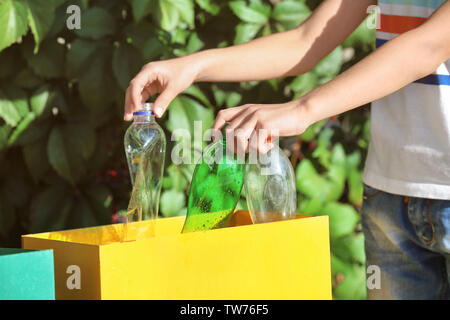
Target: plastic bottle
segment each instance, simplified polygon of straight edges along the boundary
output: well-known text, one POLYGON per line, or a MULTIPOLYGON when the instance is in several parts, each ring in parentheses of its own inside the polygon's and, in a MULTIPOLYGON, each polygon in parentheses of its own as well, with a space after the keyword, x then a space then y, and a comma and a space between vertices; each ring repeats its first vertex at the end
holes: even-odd
POLYGON ((133 113, 133 122, 127 130, 125 134, 124 141, 125 150, 133 189, 127 213, 127 222, 156 219, 158 215, 159 203, 164 168, 166 144, 166 140, 164 132, 160 126, 156 123, 152 103, 146 103, 141 110, 133 113))
POLYGON ((262 223, 290 219, 296 216, 297 199, 295 179, 294 171, 288 158, 285 154, 278 146, 274 144, 272 149, 265 154, 258 154, 256 163, 248 163, 246 167, 245 184, 245 190, 248 207, 252 217, 253 223, 262 223))
POLYGON ((221 139, 209 145, 203 152, 201 162, 197 164, 193 174, 188 201, 188 211, 182 233, 188 232, 206 230, 226 227, 239 199, 243 187, 245 171, 245 165, 243 161, 239 161, 236 155, 230 151, 227 151, 225 135, 223 130, 221 139))

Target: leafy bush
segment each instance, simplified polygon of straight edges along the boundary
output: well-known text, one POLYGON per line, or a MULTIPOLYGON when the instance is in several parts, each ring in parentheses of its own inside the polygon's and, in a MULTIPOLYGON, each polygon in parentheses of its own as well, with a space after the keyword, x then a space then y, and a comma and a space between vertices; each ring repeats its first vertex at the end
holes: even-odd
MULTIPOLYGON (((129 124, 122 121, 124 93, 129 81, 145 62, 189 54, 205 48, 222 47, 245 42, 257 37, 293 28, 307 18, 320 1, 288 0, 284 1, 155 0, 1 0, 0 8, 0 246, 20 246, 20 234, 83 227, 114 222, 119 211, 126 208, 131 188, 123 148, 123 134, 129 124), (66 28, 66 9, 71 3, 82 7, 81 29, 72 31, 66 28)), ((300 212, 313 215, 326 214, 330 217, 330 227, 334 292, 336 298, 365 298, 363 237, 360 228, 359 210, 362 196, 361 170, 367 147, 369 126, 367 110, 361 109, 313 125, 302 136, 283 139, 282 144, 296 169, 300 212)), ((160 122, 169 138, 175 128, 185 128, 193 132, 193 120, 202 120, 205 128, 211 126, 217 110, 247 103, 270 103, 287 101, 298 97, 331 79, 373 50, 374 34, 363 25, 353 35, 308 73, 297 77, 259 82, 194 85, 176 99, 160 122)), ((167 161, 160 210, 163 216, 183 215, 186 211, 187 188, 193 171, 193 165, 176 165, 167 161)), ((168 159, 174 143, 169 140, 168 159)), ((247 207, 243 198, 238 206, 247 207)))

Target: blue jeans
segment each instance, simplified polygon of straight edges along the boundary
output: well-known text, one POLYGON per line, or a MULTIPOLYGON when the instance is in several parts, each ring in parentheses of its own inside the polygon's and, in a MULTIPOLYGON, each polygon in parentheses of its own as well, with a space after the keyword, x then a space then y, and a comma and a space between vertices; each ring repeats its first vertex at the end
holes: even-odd
POLYGON ((362 224, 365 240, 366 262, 367 266, 377 266, 380 274, 379 286, 368 285, 368 299, 450 299, 450 200, 435 200, 402 196, 386 193, 365 185, 362 212, 362 224))

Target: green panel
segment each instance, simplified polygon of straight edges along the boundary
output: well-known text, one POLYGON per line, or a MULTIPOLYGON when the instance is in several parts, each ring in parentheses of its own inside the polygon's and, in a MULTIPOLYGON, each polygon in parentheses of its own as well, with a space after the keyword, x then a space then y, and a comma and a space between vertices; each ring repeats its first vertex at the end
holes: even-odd
POLYGON ((55 294, 53 250, 28 250, 20 249, 0 248, 0 300, 55 300, 55 294))

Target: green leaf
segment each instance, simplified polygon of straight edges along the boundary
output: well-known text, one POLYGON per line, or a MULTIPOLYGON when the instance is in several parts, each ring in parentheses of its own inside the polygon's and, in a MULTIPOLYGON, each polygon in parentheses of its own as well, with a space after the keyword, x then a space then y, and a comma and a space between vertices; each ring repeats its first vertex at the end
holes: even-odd
POLYGON ((114 95, 111 93, 116 91, 117 87, 115 83, 111 68, 112 62, 112 48, 109 44, 101 42, 97 43, 82 41, 77 41, 70 49, 68 57, 68 67, 67 72, 69 76, 78 78, 79 82, 79 90, 83 103, 97 116, 106 110, 110 102, 114 101, 114 95))
MULTIPOLYGON (((92 156, 89 162, 89 166, 90 170, 103 170, 110 160, 111 155, 109 153, 109 146, 105 143, 100 143, 103 141, 107 141, 110 139, 111 133, 104 130, 98 133, 98 139, 99 143, 97 143, 92 156)), ((127 190, 127 194, 131 190, 127 190)), ((122 151, 124 150, 119 150, 122 151)), ((128 175, 128 171, 127 172, 128 175)))
POLYGON ((57 126, 52 129, 49 139, 47 149, 48 158, 50 163, 57 173, 62 177, 74 184, 75 178, 70 167, 69 160, 69 156, 67 150, 67 146, 65 142, 63 130, 60 126, 57 126))
MULTIPOLYGON (((262 31, 262 36, 267 36, 271 34, 272 34, 272 30, 270 24, 265 24, 262 31)), ((278 79, 271 79, 273 80, 277 80, 278 82, 278 79)))
POLYGON ((315 150, 313 151, 312 155, 313 157, 318 159, 320 164, 326 168, 329 168, 330 165, 331 153, 329 149, 331 145, 331 139, 334 133, 333 129, 329 128, 331 127, 326 127, 321 131, 317 140, 317 146, 315 150))
POLYGON ((92 7, 82 14, 82 28, 75 31, 78 36, 83 37, 90 38, 96 40, 106 36, 113 35, 116 30, 116 22, 113 16, 106 10, 102 8, 98 7, 92 7))
POLYGON ((273 11, 272 16, 275 20, 279 22, 287 29, 291 29, 296 27, 309 17, 311 11, 305 3, 296 1, 289 0, 287 1, 283 1, 278 3, 275 7, 273 11))
POLYGON ((159 0, 161 6, 161 2, 171 2, 178 10, 179 15, 181 20, 187 23, 190 28, 194 28, 194 4, 193 0, 159 0))
POLYGON ((51 128, 51 120, 38 121, 35 120, 28 124, 24 131, 20 133, 15 142, 15 144, 19 145, 23 145, 32 144, 41 139, 48 134, 51 128))
POLYGON ((56 8, 55 12, 54 13, 54 19, 52 24, 46 35, 46 38, 50 38, 55 37, 66 29, 66 24, 68 16, 67 13, 67 9, 68 5, 59 5, 67 1, 65 0, 53 0, 54 4, 53 4, 56 8))
POLYGON ((336 76, 339 72, 341 68, 342 63, 343 51, 341 46, 339 46, 331 52, 328 56, 323 59, 315 66, 314 71, 318 76, 323 76, 332 77, 336 76))
POLYGON ((363 133, 363 137, 365 141, 370 141, 370 137, 371 127, 370 119, 367 119, 365 123, 364 122, 363 133))
POLYGON ((188 184, 188 181, 185 176, 183 172, 183 168, 175 165, 176 164, 172 164, 167 168, 168 176, 166 182, 165 189, 173 189, 179 191, 183 191, 187 188, 188 184))
POLYGON ((67 56, 67 65, 66 69, 67 77, 71 78, 75 78, 80 76, 89 66, 92 62, 92 58, 94 57, 95 53, 99 48, 98 43, 89 40, 81 39, 75 39, 71 44, 67 56))
POLYGON ((113 198, 113 196, 111 192, 106 186, 102 185, 94 185, 88 187, 84 190, 84 194, 85 194, 88 200, 90 206, 95 216, 97 221, 101 224, 109 224, 111 221, 111 205, 113 198))
POLYGON ((348 48, 346 47, 360 48, 365 51, 368 51, 375 48, 376 29, 369 29, 368 26, 367 21, 374 18, 372 13, 363 21, 360 25, 343 43, 343 47, 348 48))
POLYGON ((59 183, 47 187, 34 198, 30 214, 30 232, 33 233, 53 231, 64 229, 68 217, 73 204, 73 199, 67 195, 67 188, 63 185, 59 183))
POLYGON ((139 71, 143 64, 143 59, 140 53, 133 46, 126 44, 121 44, 114 49, 112 64, 114 75, 116 80, 121 88, 125 91, 128 87, 130 81, 139 71))
POLYGON ((108 109, 109 104, 113 101, 114 97, 110 94, 114 90, 116 90, 116 86, 113 79, 113 76, 110 69, 108 69, 107 62, 98 57, 90 67, 85 74, 80 77, 80 81, 79 88, 82 100, 89 109, 93 111, 92 115, 99 116, 108 109))
POLYGON ((331 202, 326 204, 322 211, 322 214, 328 215, 330 220, 330 236, 332 239, 347 235, 353 233, 356 226, 359 220, 358 214, 352 206, 345 204, 335 202, 331 202))
POLYGON ((209 13, 213 15, 217 15, 220 11, 220 6, 217 4, 212 2, 212 0, 196 0, 196 2, 199 6, 201 8, 209 13))
MULTIPOLYGON (((318 174, 312 163, 309 159, 305 159, 300 162, 296 169, 296 175, 298 180, 304 179, 308 179, 318 175, 318 174)), ((297 185, 299 182, 301 181, 297 181, 297 185)))
POLYGON ((180 16, 179 17, 179 12, 178 8, 174 5, 172 1, 166 0, 158 0, 156 10, 153 10, 152 13, 162 29, 168 31, 175 29, 178 24, 180 16))
POLYGON ((27 0, 29 11, 28 18, 31 30, 33 34, 36 43, 34 52, 37 53, 40 44, 50 29, 53 23, 55 14, 55 9, 54 5, 51 1, 45 0, 27 0))
POLYGON ((306 131, 301 135, 303 140, 306 142, 308 142, 314 139, 319 133, 328 120, 326 119, 319 121, 308 127, 306 131))
POLYGON ((260 25, 264 24, 268 19, 270 15, 270 7, 263 5, 258 1, 252 1, 248 7, 246 2, 242 0, 237 1, 233 1, 229 2, 229 6, 236 16, 238 16, 242 21, 250 23, 254 23, 260 25))
POLYGON ((50 164, 60 176, 69 182, 74 185, 79 181, 86 169, 90 157, 93 153, 95 148, 96 138, 95 133, 87 123, 70 123, 63 126, 59 125, 54 127, 50 134, 47 148, 47 152, 50 164))
POLYGON ((362 232, 358 232, 360 233, 350 235, 335 239, 331 244, 332 252, 344 261, 352 263, 358 263, 364 266, 365 262, 364 240, 364 236, 362 232))
POLYGON ((299 164, 296 169, 296 184, 297 190, 303 194, 308 196, 312 198, 320 196, 323 202, 325 200, 327 195, 329 186, 325 178, 321 177, 317 172, 312 163, 309 159, 304 159, 299 164))
POLYGON ((204 43, 199 37, 197 33, 198 32, 192 32, 190 36, 188 42, 186 50, 188 50, 186 52, 187 54, 191 54, 198 51, 204 47, 204 43))
POLYGON ((155 33, 155 29, 153 25, 146 21, 142 21, 138 23, 131 23, 125 26, 123 30, 123 33, 127 39, 127 43, 131 44, 137 48, 142 49, 145 43, 145 42, 151 39, 157 39, 155 33))
POLYGON ((36 118, 34 114, 35 113, 28 113, 22 120, 12 133, 8 140, 8 145, 13 145, 24 131, 26 130, 35 119, 36 118))
POLYGON ((19 72, 13 79, 13 83, 18 86, 22 88, 29 89, 33 89, 42 84, 43 80, 40 77, 36 76, 32 70, 28 68, 26 68, 19 72))
POLYGON ((11 127, 9 125, 5 124, 1 125, 0 126, 0 154, 1 156, 1 152, 8 146, 8 137, 11 131, 11 127))
POLYGON ((23 0, 2 0, 0 3, 0 51, 9 46, 15 42, 22 36, 26 34, 27 30, 28 8, 27 3, 23 0))
POLYGON ((188 97, 184 96, 180 96, 173 100, 168 110, 169 112, 169 118, 167 122, 167 128, 173 132, 177 129, 184 129, 191 133, 191 137, 193 137, 194 131, 194 121, 202 121, 202 136, 204 132, 212 126, 214 118, 212 110, 205 108, 200 104, 194 100, 188 97))
POLYGON ((50 85, 44 85, 36 90, 33 94, 30 99, 30 103, 32 112, 38 117, 44 118, 48 117, 51 113, 51 101, 54 94, 49 86, 50 85))
POLYGON ((184 215, 186 211, 185 202, 186 201, 184 192, 176 191, 177 190, 173 189, 169 190, 163 192, 161 196, 160 207, 161 205, 161 212, 163 216, 167 217, 184 215))
POLYGON ((136 23, 141 22, 142 18, 146 16, 151 12, 155 5, 155 0, 133 0, 132 3, 132 10, 134 19, 136 23))
POLYGON ((239 44, 244 43, 253 39, 254 39, 257 34, 258 33, 262 26, 260 24, 250 23, 241 23, 236 26, 235 31, 236 29, 236 34, 234 40, 234 44, 239 44))
POLYGON ((336 164, 332 164, 329 169, 327 175, 329 183, 329 187, 327 197, 327 201, 335 201, 339 200, 344 192, 346 175, 345 174, 345 168, 336 164))
POLYGON ((89 202, 87 200, 84 196, 77 196, 74 200, 70 215, 69 220, 70 225, 74 228, 84 228, 99 225, 97 220, 95 214, 90 206, 89 202))
POLYGON ((346 156, 345 151, 341 143, 337 143, 333 148, 331 156, 331 164, 342 169, 341 173, 342 173, 344 178, 345 178, 346 170, 346 156))
POLYGON ((204 46, 204 42, 199 38, 197 33, 195 32, 194 32, 190 34, 188 42, 185 49, 177 49, 174 51, 177 56, 182 56, 186 55, 191 54, 200 50, 204 46))
POLYGON ((249 8, 259 12, 266 17, 269 18, 272 10, 270 5, 263 2, 265 1, 262 0, 248 0, 250 1, 249 8))
POLYGON ((213 85, 212 88, 215 101, 217 107, 221 107, 225 102, 227 96, 226 92, 220 89, 217 85, 213 85))
POLYGON ((171 39, 170 43, 171 42, 173 44, 179 44, 184 46, 186 43, 188 38, 191 33, 191 31, 187 29, 183 29, 179 27, 175 29, 170 31, 171 39))
POLYGON ((320 196, 322 195, 318 195, 310 198, 301 199, 303 200, 299 201, 300 205, 297 207, 299 208, 298 212, 302 214, 311 215, 312 215, 320 214, 324 202, 323 197, 320 196))
POLYGON ((64 130, 66 137, 68 145, 73 152, 74 150, 76 154, 81 156, 84 160, 88 161, 95 149, 96 141, 96 137, 95 132, 88 123, 84 122, 82 123, 69 123, 65 125, 64 130))
POLYGON ((354 266, 353 271, 344 276, 344 280, 334 289, 334 298, 341 300, 361 300, 366 299, 366 277, 365 268, 362 266, 354 266))
POLYGON ((354 268, 354 264, 347 261, 345 261, 340 258, 333 252, 331 254, 331 266, 332 276, 334 277, 339 274, 344 275, 344 276, 349 274, 353 272, 354 268))
POLYGON ((4 95, 10 100, 21 117, 25 117, 29 113, 29 109, 27 95, 25 91, 18 87, 12 84, 6 83, 2 84, 4 95))
MULTIPOLYGON (((296 178, 297 190, 311 198, 320 198, 321 201, 325 202, 336 201, 341 198, 344 191, 346 175, 345 165, 345 153, 343 154, 344 160, 342 158, 341 152, 343 152, 342 146, 337 145, 330 156, 332 160, 327 172, 322 176, 317 173, 317 171, 309 159, 304 159, 298 166, 296 172, 296 178), (341 163, 342 159, 344 163, 341 163)), ((314 206, 314 211, 318 203, 315 199, 314 206)), ((311 205, 308 203, 303 206, 311 205)))
POLYGON ((47 155, 47 142, 44 138, 36 142, 25 145, 22 150, 25 163, 35 183, 38 183, 44 176, 50 168, 49 161, 47 155))
POLYGON ((360 151, 356 150, 347 156, 346 165, 346 169, 348 174, 352 171, 358 168, 361 162, 361 155, 360 151))
POLYGON ((183 90, 183 94, 191 95, 192 96, 199 100, 201 103, 209 108, 213 109, 213 106, 209 100, 197 85, 194 84, 184 91, 183 90))
POLYGON ((15 127, 21 119, 20 113, 19 112, 16 108, 12 101, 9 100, 4 93, 0 90, 0 118, 4 119, 6 123, 13 127, 15 127))
POLYGON ((289 84, 289 88, 293 90, 295 92, 295 96, 294 99, 296 99, 312 90, 318 86, 318 79, 317 75, 313 72, 309 72, 302 75, 298 76, 289 84))
POLYGON ((23 45, 22 52, 29 66, 33 71, 37 75, 41 76, 45 78, 55 78, 63 76, 64 72, 65 55, 66 51, 65 46, 61 45, 57 43, 56 39, 47 39, 42 43, 41 50, 36 54, 33 53, 33 47, 31 41, 26 41, 23 45))
POLYGON ((163 44, 156 38, 150 38, 144 45, 142 49, 142 54, 145 60, 153 60, 165 52, 165 48, 163 44))
POLYGON ((348 300, 353 299, 366 299, 366 278, 365 267, 357 264, 353 264, 346 261, 342 260, 338 257, 332 253, 331 258, 332 274, 335 279, 339 279, 339 281, 333 289, 333 298, 336 299, 348 300))
POLYGON ((348 198, 350 202, 358 206, 362 204, 363 191, 362 172, 356 170, 352 170, 349 174, 348 177, 349 191, 348 198))
POLYGON ((231 92, 227 94, 227 95, 225 103, 226 107, 229 108, 234 107, 238 105, 242 99, 242 95, 240 93, 236 92, 231 92))

